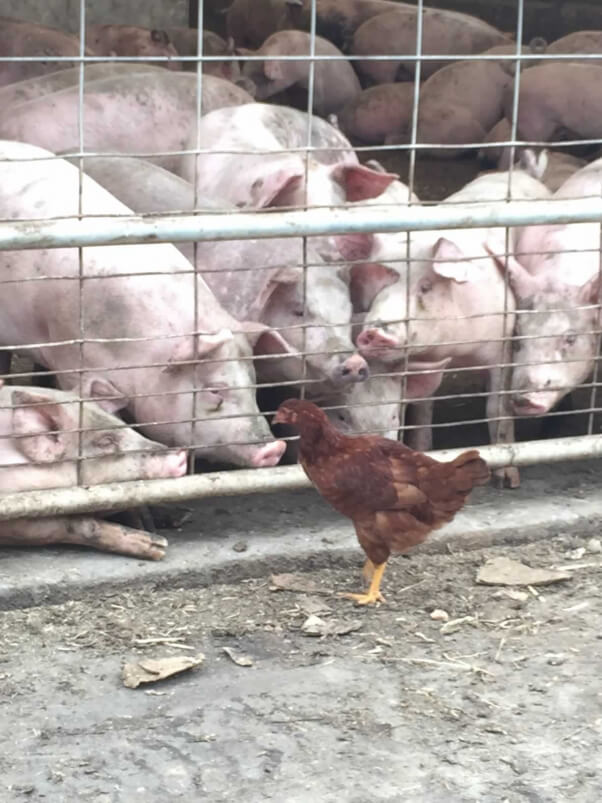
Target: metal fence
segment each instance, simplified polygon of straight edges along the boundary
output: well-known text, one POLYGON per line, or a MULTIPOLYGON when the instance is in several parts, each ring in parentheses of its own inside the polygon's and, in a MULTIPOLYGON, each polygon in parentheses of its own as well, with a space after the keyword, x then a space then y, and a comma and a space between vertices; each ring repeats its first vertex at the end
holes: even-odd
MULTIPOLYGON (((257 458, 271 438, 264 416, 274 412, 274 388, 316 400, 349 432, 377 432, 428 445, 431 428, 440 458, 485 440, 484 426, 489 424, 491 444, 481 450, 493 468, 598 456, 602 449, 597 420, 599 325, 597 287, 581 298, 575 276, 556 295, 541 288, 520 299, 511 279, 511 260, 558 254, 556 246, 520 254, 515 247, 517 226, 599 224, 602 219, 602 181, 584 197, 515 198, 523 170, 515 161, 524 147, 600 146, 602 139, 572 131, 539 140, 520 136, 521 79, 533 61, 571 62, 573 54, 522 53, 524 2, 517 3, 514 53, 423 53, 426 4, 417 2, 414 54, 318 54, 319 0, 303 4, 310 49, 306 55, 270 55, 270 63, 308 63, 306 116, 296 142, 275 147, 245 148, 246 127, 222 150, 207 143, 203 120, 214 80, 207 71, 215 64, 266 64, 266 55, 235 52, 207 55, 199 33, 196 54, 177 57, 184 69, 172 123, 176 130, 186 112, 193 123, 184 143, 138 126, 141 118, 167 123, 149 103, 138 118, 132 94, 119 107, 115 96, 135 74, 144 91, 159 93, 162 73, 150 71, 86 78, 93 64, 147 62, 147 57, 93 55, 86 52, 86 1, 80 0, 79 55, 56 57, 57 67, 77 63, 74 80, 27 95, 34 83, 0 87, 0 101, 8 99, 0 140, 18 140, 46 148, 57 156, 0 145, 0 354, 13 355, 0 400, 0 520, 126 508, 144 503, 296 488, 308 484, 297 466, 245 469, 254 462, 274 462, 274 454, 257 458), (335 117, 329 141, 316 143, 317 68, 328 62, 390 62, 392 55, 415 66, 407 141, 378 145, 346 144, 335 117), (421 141, 422 70, 433 61, 514 63, 508 137, 501 140, 421 141), (123 432, 127 426, 118 420, 90 423, 83 401, 100 385, 105 406, 126 409, 126 421, 174 451, 187 450, 189 477, 145 479, 138 465, 124 468, 117 483, 110 473, 93 472, 103 447, 90 446, 90 432, 123 432), (304 171, 292 204, 257 209, 251 190, 267 181, 268 171, 257 173, 246 203, 206 195, 208 176, 194 159, 228 153, 223 182, 245 187, 244 153, 297 158, 304 171), (84 172, 98 177, 105 158, 126 195, 133 158, 167 165, 192 177, 189 205, 167 193, 155 208, 126 209, 85 183, 84 172), (378 193, 361 199, 311 195, 310 176, 317 165, 357 165, 361 161, 395 159, 407 184, 407 198, 378 193), (504 191, 494 197, 425 199, 420 183, 421 165, 442 185, 453 164, 464 166, 464 185, 478 172, 472 152, 503 147, 509 163, 504 191), (552 438, 512 441, 517 394, 554 393, 555 403, 579 388, 572 410, 541 407, 547 421, 579 419, 580 434, 567 437, 552 426, 552 438), (461 288, 479 285, 464 302, 426 309, 417 299, 421 282, 439 263, 441 277, 461 288), (345 385, 347 359, 356 355, 358 330, 394 338, 387 354, 364 348, 370 378, 345 385), (72 482, 46 480, 39 491, 35 476, 15 484, 16 452, 38 466, 73 466, 72 482), (539 360, 518 358, 518 347, 560 339, 567 345, 544 349, 539 385, 516 387, 516 376, 539 360), (448 356, 452 362, 438 369, 448 379, 437 392, 409 393, 409 381, 424 374, 417 362, 438 362, 448 356), (352 309, 353 287, 375 265, 395 271, 369 301, 352 309), (436 257, 435 244, 452 229, 479 232, 483 239, 451 257, 436 257), (48 390, 16 397, 14 386, 37 386, 49 376, 75 395, 65 400, 48 390), (249 256, 249 243, 265 254, 273 241, 299 243, 293 259, 283 244, 266 265, 249 256), (197 457, 244 466, 236 470, 194 474, 197 457), (449 415, 462 403, 462 420, 431 420, 431 399, 449 415), (257 296, 247 301, 252 323, 240 325, 243 289, 257 286, 257 296), (131 128, 102 105, 113 98, 122 116, 131 102, 131 128), (75 403, 79 412, 63 426, 55 409, 75 403), (491 304, 496 276, 503 277, 503 303, 496 309, 491 304), (488 351, 479 335, 486 314, 493 321, 488 351), (208 260, 203 243, 230 243, 208 260), (43 431, 51 440, 36 453, 32 440, 43 431), (490 384, 467 379, 475 370, 490 374, 490 384), (37 372, 13 354, 27 355, 42 366, 37 372), (462 162, 440 158, 446 150, 461 151, 462 162), (276 334, 282 352, 271 342, 262 352, 257 345, 276 334), (15 410, 39 410, 25 424, 15 410), (392 298, 387 307, 376 304, 386 290, 392 298), (482 272, 477 283, 470 278, 471 264, 482 272), (163 243, 185 247, 183 256, 163 243), (453 279, 460 262, 466 275, 453 279)), ((599 273, 599 236, 589 228, 576 247, 567 240, 563 252, 592 256, 590 281, 599 273)), ((48 62, 50 56, 1 56, 0 65, 48 62)), ((144 455, 149 447, 130 442, 124 450, 144 455)), ((372 178, 386 176, 385 168, 371 162, 372 178)), ((195 20, 199 32, 203 29, 203 3, 195 20)), ((602 57, 588 52, 583 61, 602 57)))

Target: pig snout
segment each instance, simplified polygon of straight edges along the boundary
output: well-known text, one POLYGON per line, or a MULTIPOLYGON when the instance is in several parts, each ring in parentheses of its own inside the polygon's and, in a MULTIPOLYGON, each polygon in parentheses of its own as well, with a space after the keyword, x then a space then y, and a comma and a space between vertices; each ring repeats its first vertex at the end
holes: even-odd
POLYGON ((361 355, 356 353, 345 359, 335 369, 333 379, 337 384, 349 384, 363 382, 368 378, 369 372, 368 366, 365 359, 361 355))
MULTIPOLYGON (((523 416, 533 416, 542 415, 548 412, 557 402, 561 398, 562 393, 555 390, 545 390, 518 390, 514 392, 511 398, 513 409, 516 415, 523 416)), ((553 382, 547 381, 546 387, 550 386, 553 382)))
POLYGON ((148 470, 149 478, 177 478, 185 475, 187 471, 187 451, 182 449, 177 451, 165 453, 159 453, 149 456, 148 470))
POLYGON ((286 444, 283 440, 278 440, 259 447, 254 453, 251 459, 252 466, 257 468, 274 466, 278 464, 286 448, 286 444))
POLYGON ((357 338, 357 346, 362 355, 368 358, 381 358, 392 357, 391 350, 399 349, 400 345, 398 339, 379 328, 364 329, 357 338))
POLYGON ((522 375, 519 370, 514 380, 513 392, 511 397, 512 407, 515 414, 521 416, 534 416, 546 414, 563 396, 561 376, 554 379, 550 376, 522 375))

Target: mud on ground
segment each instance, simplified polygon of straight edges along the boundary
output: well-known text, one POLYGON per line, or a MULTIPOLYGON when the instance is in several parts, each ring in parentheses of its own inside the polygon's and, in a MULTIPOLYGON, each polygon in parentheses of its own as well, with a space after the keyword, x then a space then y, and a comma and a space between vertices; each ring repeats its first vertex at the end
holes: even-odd
POLYGON ((423 555, 393 560, 382 585, 388 604, 364 610, 334 595, 340 590, 357 590, 362 555, 358 548, 358 572, 320 570, 297 577, 305 593, 271 590, 270 577, 207 589, 144 590, 0 614, 0 739, 0 798, 6 802, 30 800, 162 803, 167 800, 256 801, 274 800, 281 803, 393 801, 406 803, 599 801, 602 789, 602 688, 599 682, 602 659, 601 554, 587 549, 587 543, 567 535, 513 549, 503 547, 458 554, 423 555), (568 566, 572 580, 510 594, 507 589, 475 584, 476 572, 487 558, 504 554, 536 567, 568 566), (122 662, 169 655, 193 655, 200 651, 206 655, 201 668, 152 686, 131 690, 121 686, 122 662), (301 628, 310 615, 318 616, 332 632, 349 630, 346 635, 309 636, 301 628), (253 666, 237 666, 223 649, 251 658, 253 666), (430 617, 434 608, 446 611, 450 622, 430 617))

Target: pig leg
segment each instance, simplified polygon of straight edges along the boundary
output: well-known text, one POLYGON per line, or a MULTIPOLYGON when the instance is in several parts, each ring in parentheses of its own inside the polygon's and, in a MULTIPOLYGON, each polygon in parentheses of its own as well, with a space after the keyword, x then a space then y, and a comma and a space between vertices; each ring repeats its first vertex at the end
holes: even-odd
MULTIPOLYGON (((492 368, 489 373, 489 392, 486 408, 491 443, 510 444, 515 442, 515 433, 514 420, 509 405, 509 395, 502 392, 506 387, 506 377, 509 371, 499 368, 492 368), (504 419, 499 421, 495 420, 498 416, 504 419)), ((493 472, 495 484, 499 487, 517 488, 520 484, 520 477, 518 468, 514 466, 506 466, 493 472)), ((502 362, 507 361, 507 357, 502 356, 502 362)))
POLYGON ((0 546, 41 546, 51 544, 75 544, 144 559, 159 560, 164 557, 167 540, 160 535, 152 535, 117 524, 83 516, 31 519, 22 519, 0 522, 0 546))
POLYGON ((415 428, 410 429, 407 434, 407 445, 411 448, 417 451, 430 451, 433 447, 432 424, 434 405, 434 399, 428 399, 423 401, 412 404, 413 412, 411 421, 415 428))

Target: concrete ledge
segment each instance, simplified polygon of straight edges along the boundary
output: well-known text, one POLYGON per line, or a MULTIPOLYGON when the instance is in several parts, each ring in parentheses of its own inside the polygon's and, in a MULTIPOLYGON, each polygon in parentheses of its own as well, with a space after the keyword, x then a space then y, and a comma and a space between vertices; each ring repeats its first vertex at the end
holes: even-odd
MULTIPOLYGON (((155 587, 195 587, 268 575, 272 572, 308 570, 323 566, 359 568, 364 560, 351 524, 329 508, 312 490, 270 495, 208 500, 194 504, 190 521, 179 530, 162 531, 170 541, 166 558, 160 562, 148 562, 74 548, 0 549, 0 610, 56 603, 111 591, 148 585, 155 587)), ((459 551, 501 543, 516 544, 557 535, 598 535, 602 514, 602 487, 599 482, 600 464, 594 460, 575 463, 531 467, 522 471, 523 484, 519 490, 476 489, 471 504, 450 524, 432 535, 418 550, 425 553, 451 549, 459 551)))

